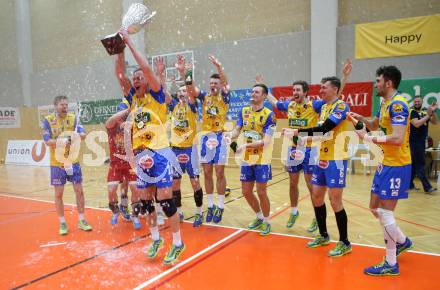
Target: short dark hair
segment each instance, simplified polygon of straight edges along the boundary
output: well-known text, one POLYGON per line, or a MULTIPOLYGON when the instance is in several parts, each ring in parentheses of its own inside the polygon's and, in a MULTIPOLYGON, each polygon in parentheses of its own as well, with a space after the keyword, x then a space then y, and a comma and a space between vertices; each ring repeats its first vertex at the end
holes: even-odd
POLYGON ((221 79, 220 75, 217 73, 215 73, 211 75, 210 78, 219 79, 221 79))
POLYGON ((309 86, 307 82, 305 81, 300 80, 293 82, 292 86, 299 85, 301 85, 302 88, 304 93, 307 93, 309 90, 309 86))
POLYGON ((399 86, 401 81, 402 76, 401 72, 397 67, 392 65, 393 66, 382 66, 378 68, 376 72, 376 76, 378 77, 382 75, 385 81, 391 81, 393 84, 393 86, 396 90, 399 86))
POLYGON ((420 95, 416 95, 416 97, 415 95, 413 99, 419 98, 423 100, 423 97, 420 95))
POLYGON ((140 67, 136 68, 133 72, 133 74, 137 72, 138 71, 142 71, 142 69, 143 68, 140 67))
POLYGON ((264 84, 255 84, 253 87, 253 88, 257 87, 261 87, 263 91, 263 93, 267 95, 269 90, 268 91, 268 87, 264 84))
POLYGON ((54 105, 56 105, 62 101, 63 100, 68 100, 67 96, 63 95, 59 95, 55 97, 54 100, 54 105))
POLYGON ((338 92, 341 86, 341 82, 339 78, 335 76, 329 76, 331 77, 326 77, 322 78, 321 83, 323 83, 323 84, 329 81, 332 86, 337 87, 338 90, 338 92))

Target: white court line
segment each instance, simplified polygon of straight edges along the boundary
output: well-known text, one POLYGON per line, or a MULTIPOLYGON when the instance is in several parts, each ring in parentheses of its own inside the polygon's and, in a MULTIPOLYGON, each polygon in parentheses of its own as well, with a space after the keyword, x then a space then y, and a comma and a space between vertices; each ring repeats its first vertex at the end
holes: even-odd
POLYGON ((142 289, 157 281, 181 267, 190 262, 209 251, 228 240, 235 236, 244 231, 243 229, 239 229, 228 236, 217 242, 200 251, 194 255, 188 258, 169 269, 150 279, 146 281, 134 288, 133 289, 135 290, 142 289))
POLYGON ((49 247, 63 245, 67 244, 67 242, 62 242, 58 243, 50 243, 42 245, 40 245, 41 248, 45 247, 49 247))
MULTIPOLYGON (((241 228, 237 227, 220 225, 216 224, 202 224, 205 226, 219 227, 245 231, 254 232, 259 232, 256 230, 250 230, 246 228, 241 228)), ((284 237, 299 238, 309 240, 313 240, 313 237, 301 236, 300 235, 288 234, 272 232, 271 235, 286 236, 284 237)), ((0 196, 17 198, 20 199, 24 199, 42 202, 51 203, 53 204, 55 202, 49 201, 36 199, 18 196, 9 195, 5 194, 0 194, 0 196)), ((385 246, 372 245, 352 242, 353 245, 362 246, 372 248, 385 249, 385 246)), ((440 256, 440 253, 436 253, 410 250, 409 252, 417 254, 429 255, 434 256, 440 256)), ((87 206, 86 208, 94 209, 104 211, 111 211, 108 209, 91 207, 87 206)), ((74 204, 70 204, 64 203, 71 206, 76 207, 74 204)), ((183 221, 186 223, 193 223, 190 221, 183 221)), ((336 242, 338 241, 332 240, 330 242, 336 242)))

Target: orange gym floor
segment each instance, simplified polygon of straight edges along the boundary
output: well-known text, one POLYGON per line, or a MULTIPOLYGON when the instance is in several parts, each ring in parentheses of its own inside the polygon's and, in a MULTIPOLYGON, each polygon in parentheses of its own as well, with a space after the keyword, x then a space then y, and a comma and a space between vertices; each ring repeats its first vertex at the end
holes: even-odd
MULTIPOLYGON (((382 289, 440 289, 440 282, 437 278, 440 261, 440 255, 415 252, 404 253, 399 259, 401 275, 394 277, 371 277, 363 274, 363 268, 380 261, 384 253, 382 248, 354 244, 352 254, 338 258, 328 258, 327 253, 331 246, 308 250, 305 246, 308 238, 275 233, 266 237, 261 237, 255 232, 237 228, 208 225, 195 229, 189 222, 182 223, 182 235, 187 247, 179 263, 173 266, 164 266, 161 261, 169 244, 160 252, 158 259, 151 261, 146 258, 146 252, 149 241, 146 225, 140 231, 133 231, 131 223, 120 221, 115 227, 109 224, 110 211, 90 208, 86 209, 86 216, 95 229, 91 232, 83 232, 76 228, 77 215, 75 207, 66 205, 66 217, 69 227, 69 234, 63 237, 59 236, 57 219, 53 203, 4 195, 0 195, 0 202, 1 268, 0 289, 18 288, 35 289, 120 289, 136 288, 185 289, 382 289)), ((167 241, 172 240, 166 223, 161 231, 167 241)), ((271 216, 275 219, 285 208, 271 216)))

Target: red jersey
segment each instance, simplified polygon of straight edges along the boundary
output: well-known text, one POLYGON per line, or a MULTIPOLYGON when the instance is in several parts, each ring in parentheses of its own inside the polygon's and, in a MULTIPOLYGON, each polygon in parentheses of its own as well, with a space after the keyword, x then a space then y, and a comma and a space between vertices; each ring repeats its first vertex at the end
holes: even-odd
POLYGON ((110 156, 110 161, 113 162, 127 162, 125 161, 116 155, 120 155, 125 156, 126 154, 125 148, 124 145, 124 130, 118 125, 117 125, 112 128, 108 129, 107 127, 110 156))

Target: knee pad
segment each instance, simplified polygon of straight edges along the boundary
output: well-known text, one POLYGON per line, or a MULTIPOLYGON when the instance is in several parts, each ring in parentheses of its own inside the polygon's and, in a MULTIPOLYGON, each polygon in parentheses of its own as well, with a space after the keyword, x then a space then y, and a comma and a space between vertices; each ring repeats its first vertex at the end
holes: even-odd
POLYGON ((382 226, 385 227, 396 223, 395 220, 393 211, 387 210, 381 208, 377 208, 376 211, 379 217, 379 220, 382 226))
POLYGON ((175 203, 177 207, 181 207, 182 206, 181 199, 181 191, 179 190, 177 190, 172 192, 174 200, 175 200, 175 203))
POLYGON ((197 207, 201 207, 203 204, 203 191, 200 187, 200 189, 194 192, 194 197, 195 203, 197 207))
POLYGON ((142 200, 142 205, 145 210, 148 214, 152 214, 155 210, 155 208, 153 200, 142 200))
POLYGON ((172 216, 177 212, 177 208, 175 204, 174 199, 163 199, 165 200, 160 200, 159 203, 161 206, 163 210, 163 211, 167 217, 171 217, 172 216))
POLYGON ((131 204, 133 215, 137 217, 140 213, 142 209, 142 202, 138 201, 139 202, 135 202, 131 204))
POLYGON ((109 207, 113 214, 115 214, 119 213, 119 211, 118 202, 110 202, 109 205, 109 207))

